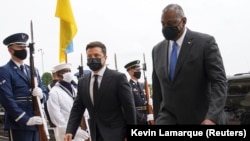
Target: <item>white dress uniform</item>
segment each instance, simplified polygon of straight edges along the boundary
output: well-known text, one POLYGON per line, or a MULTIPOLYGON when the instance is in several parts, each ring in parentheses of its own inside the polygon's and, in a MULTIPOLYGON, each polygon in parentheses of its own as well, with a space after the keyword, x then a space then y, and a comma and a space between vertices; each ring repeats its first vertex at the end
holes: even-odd
MULTIPOLYGON (((48 110, 51 120, 55 125, 56 126, 54 132, 55 130, 55 135, 56 141, 63 141, 66 130, 67 124, 71 109, 73 105, 74 99, 76 96, 76 89, 72 84, 72 93, 69 91, 58 82, 54 86, 49 93, 49 98, 47 102, 47 106, 48 110)), ((82 141, 84 140, 77 136, 77 132, 73 141, 82 141)), ((79 129, 77 130, 80 130, 80 126, 79 129)))

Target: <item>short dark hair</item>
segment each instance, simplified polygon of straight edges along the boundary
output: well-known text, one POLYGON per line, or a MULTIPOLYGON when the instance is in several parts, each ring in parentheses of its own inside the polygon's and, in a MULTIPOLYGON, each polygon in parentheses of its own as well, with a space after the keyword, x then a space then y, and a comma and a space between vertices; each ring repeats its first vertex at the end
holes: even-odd
POLYGON ((102 51, 105 56, 106 56, 106 47, 102 42, 98 41, 92 41, 94 42, 89 42, 91 43, 87 44, 86 49, 86 51, 90 48, 98 47, 101 48, 102 51))

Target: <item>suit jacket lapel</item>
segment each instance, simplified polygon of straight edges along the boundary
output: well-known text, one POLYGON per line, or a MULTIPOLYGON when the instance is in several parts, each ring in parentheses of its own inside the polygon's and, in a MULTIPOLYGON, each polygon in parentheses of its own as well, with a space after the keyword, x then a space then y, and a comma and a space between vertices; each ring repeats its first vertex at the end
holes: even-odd
POLYGON ((103 96, 105 96, 105 90, 110 87, 107 85, 111 82, 109 82, 111 78, 110 71, 107 67, 104 73, 103 76, 103 77, 101 81, 101 83, 99 89, 97 98, 97 102, 95 102, 95 107, 98 107, 100 99, 102 99, 103 96))
POLYGON ((18 66, 17 67, 13 61, 11 61, 9 62, 12 67, 13 68, 14 68, 19 76, 29 84, 30 84, 29 81, 24 73, 25 72, 22 72, 20 68, 18 66))
POLYGON ((17 69, 17 74, 23 79, 27 82, 28 82, 27 78, 23 72, 19 69, 17 69))
POLYGON ((83 76, 85 77, 81 79, 85 79, 82 81, 84 81, 82 89, 82 91, 85 91, 83 92, 87 94, 85 95, 83 96, 85 97, 82 97, 87 99, 84 101, 89 102, 90 102, 89 105, 91 105, 91 108, 94 108, 94 106, 91 99, 90 94, 90 87, 89 89, 91 77, 91 73, 89 74, 85 76, 83 76))
POLYGON ((154 56, 154 61, 155 59, 154 64, 159 67, 160 67, 160 71, 161 69, 164 73, 165 72, 166 75, 163 77, 166 77, 167 80, 170 81, 168 76, 169 76, 168 72, 169 68, 168 70, 169 66, 168 67, 169 63, 169 42, 168 40, 164 40, 162 44, 160 44, 158 48, 159 48, 158 52, 154 53, 158 55, 156 56, 154 56))
POLYGON ((31 82, 31 78, 30 67, 29 68, 26 64, 25 67, 27 74, 28 81, 31 82))
POLYGON ((167 70, 163 70, 168 73, 166 73, 167 75, 167 80, 170 81, 171 81, 169 78, 169 63, 170 59, 169 61, 170 58, 169 53, 170 55, 169 50, 169 43, 170 43, 167 39, 167 42, 165 46, 166 51, 165 51, 166 53, 166 57, 165 61, 166 59, 165 65, 166 63, 166 68, 165 69, 167 70))
POLYGON ((179 54, 177 62, 175 71, 174 78, 176 78, 176 77, 181 69, 181 68, 183 65, 183 64, 187 58, 186 58, 191 50, 191 49, 193 42, 192 38, 188 35, 190 35, 190 31, 188 29, 187 32, 182 44, 181 50, 179 54))

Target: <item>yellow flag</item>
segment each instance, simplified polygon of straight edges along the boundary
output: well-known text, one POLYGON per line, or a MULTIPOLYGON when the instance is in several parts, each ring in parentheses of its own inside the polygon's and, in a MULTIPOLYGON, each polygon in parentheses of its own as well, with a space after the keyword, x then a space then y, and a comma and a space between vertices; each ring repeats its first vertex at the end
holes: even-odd
POLYGON ((77 26, 74 17, 70 2, 70 0, 58 0, 57 3, 56 11, 55 16, 59 18, 60 20, 60 36, 59 55, 59 61, 60 63, 65 61, 67 62, 66 57, 67 59, 67 53, 73 52, 73 39, 77 32, 77 26))

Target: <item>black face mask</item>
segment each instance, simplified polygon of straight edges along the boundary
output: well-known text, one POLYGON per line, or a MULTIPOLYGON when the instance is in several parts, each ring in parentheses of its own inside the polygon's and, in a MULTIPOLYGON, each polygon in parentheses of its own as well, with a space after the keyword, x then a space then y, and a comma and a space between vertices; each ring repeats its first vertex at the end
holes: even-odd
POLYGON ((138 79, 140 79, 141 75, 141 72, 134 72, 134 77, 138 79))
POLYGON ((92 71, 96 71, 102 68, 101 59, 102 58, 91 58, 87 59, 87 64, 92 71))
POLYGON ((14 54, 13 55, 18 58, 22 60, 26 59, 27 55, 27 50, 25 49, 21 50, 14 50, 14 54))
POLYGON ((178 28, 179 24, 180 26, 181 20, 177 26, 170 26, 172 27, 167 26, 163 26, 162 30, 163 36, 164 36, 166 40, 173 40, 177 37, 180 32, 180 30, 178 28))

